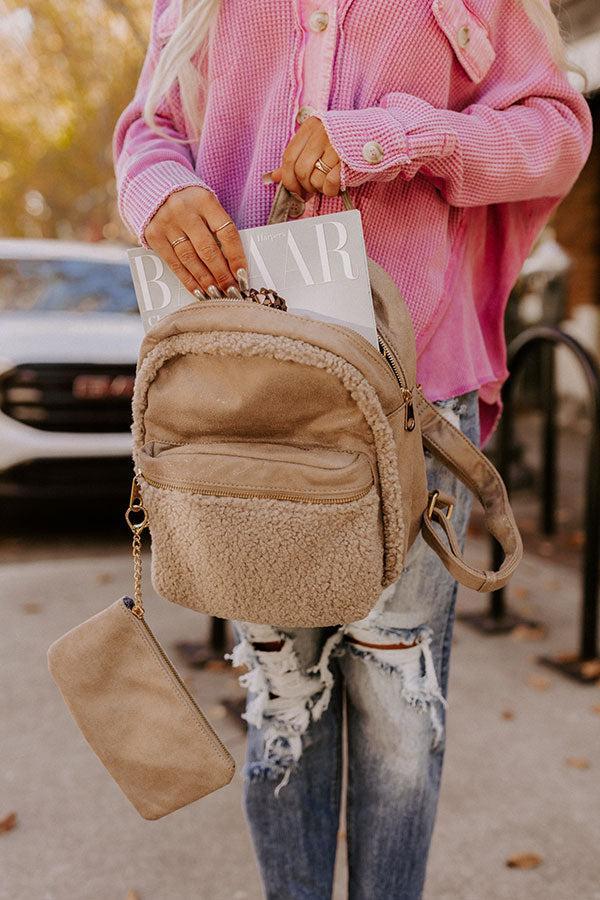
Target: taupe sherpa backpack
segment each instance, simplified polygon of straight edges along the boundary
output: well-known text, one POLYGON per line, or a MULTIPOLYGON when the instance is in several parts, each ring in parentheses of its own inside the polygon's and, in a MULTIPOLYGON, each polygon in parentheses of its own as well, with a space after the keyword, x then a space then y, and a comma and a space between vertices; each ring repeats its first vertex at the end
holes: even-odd
MULTIPOLYGON (((491 463, 425 399, 415 384, 416 352, 409 314, 392 280, 377 264, 368 261, 381 353, 355 331, 243 300, 204 301, 167 316, 147 333, 140 351, 134 398, 134 457, 136 476, 152 535, 152 579, 157 592, 172 601, 217 616, 290 627, 343 624, 363 618, 375 604, 383 588, 400 577, 406 552, 420 532, 458 581, 483 592, 504 585, 521 559, 522 545, 502 481, 491 463), (484 508, 486 526, 503 547, 505 558, 499 572, 479 571, 464 563, 450 520, 452 499, 427 490, 423 445, 441 460, 477 495, 484 508)), ((269 220, 276 224, 287 219, 291 195, 280 187, 269 220)))

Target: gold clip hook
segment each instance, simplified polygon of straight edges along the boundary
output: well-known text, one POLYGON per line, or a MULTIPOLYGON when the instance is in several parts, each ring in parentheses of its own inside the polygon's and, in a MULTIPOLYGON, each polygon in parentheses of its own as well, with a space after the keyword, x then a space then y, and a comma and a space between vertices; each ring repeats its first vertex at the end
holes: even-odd
POLYGON ((138 481, 136 476, 133 477, 129 505, 125 513, 125 518, 129 527, 134 534, 142 532, 146 527, 148 523, 148 515, 143 503, 138 481), (132 513, 142 513, 142 519, 138 522, 132 521, 132 513))

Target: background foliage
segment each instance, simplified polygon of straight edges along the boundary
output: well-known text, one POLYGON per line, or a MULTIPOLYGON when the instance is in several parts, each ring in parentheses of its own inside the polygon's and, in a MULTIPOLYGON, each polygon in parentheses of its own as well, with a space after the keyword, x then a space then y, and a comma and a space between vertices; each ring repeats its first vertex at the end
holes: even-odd
POLYGON ((112 131, 118 115, 132 97, 143 60, 151 9, 151 0, 34 0, 30 4, 19 0, 0 0, 0 236, 77 238, 82 240, 115 239, 126 236, 116 210, 111 150, 112 131))

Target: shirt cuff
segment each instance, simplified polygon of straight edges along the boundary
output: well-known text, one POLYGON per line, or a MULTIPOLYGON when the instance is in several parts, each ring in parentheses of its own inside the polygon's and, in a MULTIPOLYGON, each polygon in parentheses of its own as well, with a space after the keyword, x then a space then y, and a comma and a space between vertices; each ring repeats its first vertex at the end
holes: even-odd
POLYGON ((331 110, 315 114, 322 121, 331 143, 341 160, 341 188, 356 187, 366 182, 391 180, 401 174, 409 178, 414 176, 415 170, 429 158, 448 155, 455 149, 456 141, 454 135, 435 127, 428 114, 435 111, 422 101, 405 94, 396 94, 382 99, 386 106, 351 110, 331 110))
POLYGON ((211 190, 191 169, 180 163, 172 160, 167 160, 153 164, 146 168, 131 180, 125 182, 120 193, 120 209, 122 217, 137 237, 141 245, 149 249, 144 236, 145 228, 163 203, 174 193, 187 187, 196 186, 211 190))
POLYGON ((353 110, 332 110, 316 113, 316 117, 322 121, 330 141, 341 160, 341 188, 355 187, 376 178, 386 180, 394 177, 402 166, 410 162, 404 130, 390 116, 389 111, 379 108, 369 108, 353 110))

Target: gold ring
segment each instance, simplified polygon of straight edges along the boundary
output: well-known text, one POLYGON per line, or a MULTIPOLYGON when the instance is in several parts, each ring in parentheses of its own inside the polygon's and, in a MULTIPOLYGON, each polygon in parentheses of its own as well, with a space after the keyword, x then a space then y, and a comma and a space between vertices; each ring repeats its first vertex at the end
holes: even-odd
POLYGON ((187 236, 185 235, 178 238, 174 241, 170 241, 171 245, 173 248, 180 243, 185 241, 189 241, 191 239, 187 236))
POLYGON ((314 168, 326 175, 331 172, 332 168, 325 163, 321 156, 315 163, 314 168))
POLYGON ((234 224, 232 220, 228 220, 217 228, 215 229, 213 233, 216 234, 217 232, 231 224, 234 224))

